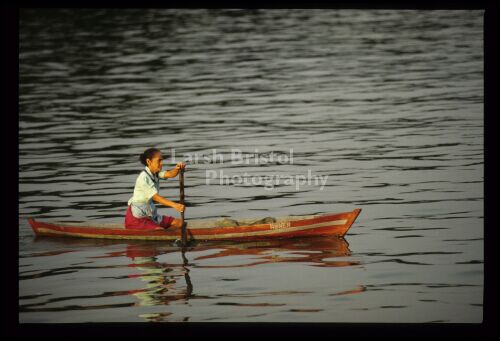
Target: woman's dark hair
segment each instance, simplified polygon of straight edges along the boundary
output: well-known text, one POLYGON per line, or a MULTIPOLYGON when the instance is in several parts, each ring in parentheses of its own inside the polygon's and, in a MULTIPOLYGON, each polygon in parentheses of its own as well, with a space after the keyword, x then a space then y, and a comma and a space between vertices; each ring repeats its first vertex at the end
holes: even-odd
POLYGON ((160 150, 156 148, 148 148, 150 149, 146 149, 143 153, 139 155, 139 159, 142 164, 146 166, 147 166, 146 160, 148 159, 152 159, 155 154, 160 153, 160 150))

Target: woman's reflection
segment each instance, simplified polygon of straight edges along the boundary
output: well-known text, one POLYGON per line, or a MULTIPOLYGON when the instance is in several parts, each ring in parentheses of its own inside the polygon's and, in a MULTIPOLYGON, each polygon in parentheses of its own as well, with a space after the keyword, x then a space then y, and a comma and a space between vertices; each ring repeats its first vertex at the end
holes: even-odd
MULTIPOLYGON (((132 262, 129 266, 137 269, 137 273, 127 276, 130 278, 137 278, 146 283, 144 288, 129 291, 129 293, 139 299, 135 306, 147 306, 168 305, 173 301, 185 300, 186 304, 193 291, 193 286, 189 274, 188 261, 185 255, 186 250, 182 248, 181 252, 183 261, 181 265, 169 264, 163 264, 157 261, 157 256, 168 252, 158 250, 157 246, 147 245, 128 244, 126 250, 126 256, 130 258, 132 262), (183 279, 186 284, 186 288, 179 288, 178 279, 183 279)), ((169 312, 163 313, 154 313, 139 315, 150 321, 160 321, 172 314, 169 312)), ((172 253, 178 250, 173 250, 172 253)))

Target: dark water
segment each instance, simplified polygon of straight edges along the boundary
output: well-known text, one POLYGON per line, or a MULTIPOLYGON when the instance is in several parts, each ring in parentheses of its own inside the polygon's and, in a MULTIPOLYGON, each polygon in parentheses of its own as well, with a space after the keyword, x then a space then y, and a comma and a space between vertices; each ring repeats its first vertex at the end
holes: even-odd
MULTIPOLYGON (((343 322, 482 322, 483 290, 483 11, 264 10, 260 11, 192 10, 20 10, 19 160, 19 296, 20 322, 202 321, 343 322), (284 216, 349 211, 358 206, 363 210, 344 241, 329 238, 247 243, 200 243, 184 251, 168 243, 156 243, 35 238, 26 220, 29 215, 51 220, 105 222, 121 221, 141 167, 136 156, 150 146, 160 147, 168 157, 173 147, 179 160, 188 153, 210 156, 215 148, 225 161, 192 163, 186 175, 187 218, 284 216), (329 177, 323 189, 313 183, 276 185, 272 190, 263 185, 206 183, 209 170, 247 177, 312 175, 329 177), (235 164, 229 158, 233 148, 252 155, 287 154, 293 148, 293 163, 235 164)), ((178 200, 178 180, 163 181, 161 195, 178 200)), ((161 213, 175 215, 172 209, 162 208, 161 213)))

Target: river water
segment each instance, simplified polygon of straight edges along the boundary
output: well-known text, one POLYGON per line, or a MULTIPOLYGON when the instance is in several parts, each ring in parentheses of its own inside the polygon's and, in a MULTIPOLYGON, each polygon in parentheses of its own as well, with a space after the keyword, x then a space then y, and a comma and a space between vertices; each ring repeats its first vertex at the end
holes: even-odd
MULTIPOLYGON (((337 10, 171 10, 167 9, 77 10, 20 10, 19 92, 19 322, 29 322, 273 322, 481 322, 483 317, 484 156, 483 147, 483 11, 337 10), (30 217, 59 221, 121 222, 141 167, 137 155, 150 146, 162 149, 167 169, 177 161, 191 159, 186 176, 187 220, 220 217, 238 218, 316 214, 363 209, 344 239, 322 238, 239 243, 200 242, 183 251, 172 243, 109 241, 57 238, 35 238, 26 219, 30 217)), ((178 201, 178 180, 163 181, 160 195, 178 201)), ((160 213, 177 215, 172 209, 160 208, 160 213)))

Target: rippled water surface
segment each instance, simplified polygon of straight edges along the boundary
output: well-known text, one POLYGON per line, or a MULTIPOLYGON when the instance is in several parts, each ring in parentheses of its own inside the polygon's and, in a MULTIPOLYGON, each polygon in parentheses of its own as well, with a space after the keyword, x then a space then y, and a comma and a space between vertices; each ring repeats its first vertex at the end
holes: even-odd
MULTIPOLYGON (((483 288, 483 11, 273 10, 20 10, 19 160, 19 322, 261 321, 292 322, 482 322, 483 288), (174 148, 178 161, 188 154, 211 155, 215 150, 224 157, 221 161, 191 163, 186 174, 187 219, 303 215, 349 211, 357 207, 363 210, 344 240, 321 238, 256 242, 200 242, 183 250, 170 243, 107 241, 59 238, 35 238, 26 220, 31 216, 58 221, 121 222, 141 166, 136 156, 150 146, 160 147, 168 158, 174 148), (314 183, 280 183, 270 188, 261 184, 207 182, 207 170, 256 179, 263 176, 328 176, 324 189, 314 183), (293 154, 293 162, 235 164, 230 158, 233 149, 241 149, 245 155, 293 154)), ((178 180, 163 181, 161 195, 178 201, 178 180)), ((176 215, 171 209, 161 208, 161 213, 176 215)), ((173 167, 171 157, 165 167, 173 167)))

